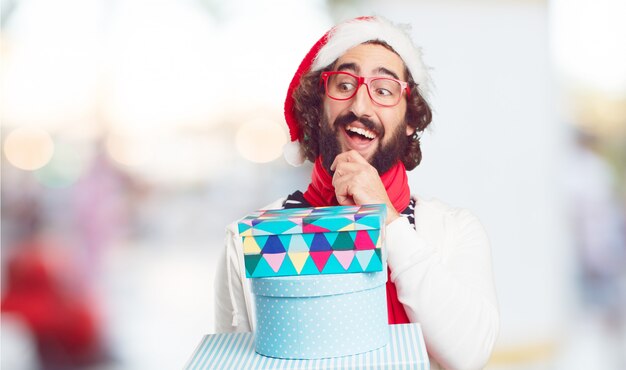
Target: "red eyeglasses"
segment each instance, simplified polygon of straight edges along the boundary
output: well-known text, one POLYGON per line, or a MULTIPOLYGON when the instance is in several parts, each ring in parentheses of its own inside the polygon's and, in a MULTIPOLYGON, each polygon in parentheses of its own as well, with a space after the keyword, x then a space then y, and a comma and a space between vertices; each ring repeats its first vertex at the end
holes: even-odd
POLYGON ((325 84, 326 95, 332 99, 341 101, 348 100, 354 97, 362 84, 366 85, 370 98, 375 104, 385 107, 391 107, 396 105, 400 102, 403 91, 406 91, 407 98, 410 94, 409 83, 395 79, 386 77, 369 77, 357 76, 347 72, 337 71, 333 72, 323 72, 321 77, 325 84))

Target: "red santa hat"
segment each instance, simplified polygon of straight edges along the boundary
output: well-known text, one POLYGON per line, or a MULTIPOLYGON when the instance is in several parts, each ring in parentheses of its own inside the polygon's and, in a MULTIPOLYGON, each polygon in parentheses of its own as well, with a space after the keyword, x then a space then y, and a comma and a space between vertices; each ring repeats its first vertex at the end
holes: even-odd
POLYGON ((309 72, 320 70, 330 65, 349 49, 365 42, 377 40, 385 42, 401 57, 417 85, 418 90, 421 96, 427 99, 430 91, 431 82, 427 67, 423 64, 421 49, 414 45, 409 35, 408 26, 393 24, 385 18, 379 16, 358 17, 339 24, 331 29, 316 42, 300 64, 289 86, 284 107, 285 118, 290 131, 290 142, 285 145, 284 154, 287 162, 295 166, 301 165, 305 159, 299 144, 300 136, 300 127, 293 112, 294 102, 292 95, 299 85, 302 77, 309 72))

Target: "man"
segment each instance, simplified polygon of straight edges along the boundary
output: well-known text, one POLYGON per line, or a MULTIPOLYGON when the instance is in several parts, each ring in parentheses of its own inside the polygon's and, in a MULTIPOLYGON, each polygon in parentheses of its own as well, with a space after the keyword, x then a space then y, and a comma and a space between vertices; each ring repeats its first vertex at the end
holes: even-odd
MULTIPOLYGON (((387 284, 388 314, 390 324, 417 322, 421 324, 432 368, 482 368, 489 358, 498 333, 499 321, 488 240, 479 221, 468 211, 450 207, 440 202, 410 195, 406 171, 415 168, 421 160, 419 136, 431 121, 431 112, 425 98, 428 93, 429 77, 418 50, 404 31, 381 17, 362 17, 338 25, 321 38, 303 60, 290 85, 285 105, 285 115, 292 141, 286 151, 289 163, 302 163, 305 158, 314 163, 311 183, 304 194, 298 191, 266 207, 273 208, 383 203, 387 205, 386 243, 389 280, 387 284)), ((225 259, 220 263, 216 283, 216 331, 250 331, 254 326, 249 289, 243 268, 241 243, 234 224, 227 228, 225 259)))

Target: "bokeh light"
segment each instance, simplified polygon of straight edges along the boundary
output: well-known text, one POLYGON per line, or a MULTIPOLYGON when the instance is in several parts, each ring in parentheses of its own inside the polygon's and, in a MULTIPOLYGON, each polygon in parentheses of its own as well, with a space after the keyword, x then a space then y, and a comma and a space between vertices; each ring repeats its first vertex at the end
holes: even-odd
POLYGON ((53 156, 54 150, 54 142, 48 133, 42 129, 29 127, 22 127, 11 131, 5 140, 4 145, 4 152, 7 159, 11 164, 20 169, 25 170, 35 170, 40 168, 47 164, 53 156))
POLYGON ((282 148, 287 141, 286 134, 284 130, 279 124, 272 120, 264 118, 258 118, 246 122, 238 129, 236 136, 236 145, 238 153, 244 158, 252 162, 259 163, 264 163, 272 161, 281 156, 282 148))
POLYGON ((57 141, 55 148, 54 154, 49 162, 44 166, 35 172, 35 176, 39 182, 48 187, 55 188, 63 188, 68 187, 75 183, 84 172, 91 158, 91 151, 89 147, 75 143, 64 141, 57 141))
POLYGON ((105 143, 106 149, 110 157, 118 163, 123 165, 132 167, 146 164, 153 156, 154 152, 150 142, 147 137, 138 137, 125 133, 112 133, 107 136, 105 143))

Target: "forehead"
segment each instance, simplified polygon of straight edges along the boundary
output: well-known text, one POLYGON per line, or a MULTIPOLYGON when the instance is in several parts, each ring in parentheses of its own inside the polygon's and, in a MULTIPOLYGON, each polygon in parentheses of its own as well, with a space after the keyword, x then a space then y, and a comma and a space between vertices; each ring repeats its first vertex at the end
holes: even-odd
POLYGON ((354 72, 368 76, 381 74, 380 70, 385 69, 394 72, 403 81, 406 77, 404 73, 404 64, 402 59, 394 52, 382 45, 376 44, 360 44, 346 51, 337 61, 336 66, 348 64, 353 64, 356 69, 354 72))

